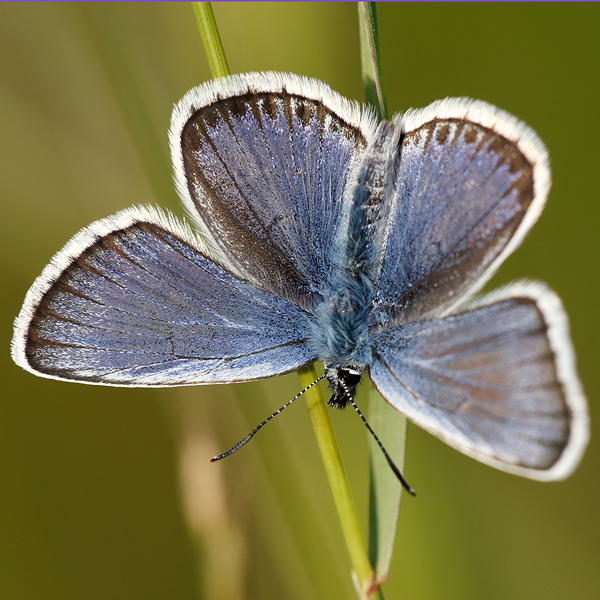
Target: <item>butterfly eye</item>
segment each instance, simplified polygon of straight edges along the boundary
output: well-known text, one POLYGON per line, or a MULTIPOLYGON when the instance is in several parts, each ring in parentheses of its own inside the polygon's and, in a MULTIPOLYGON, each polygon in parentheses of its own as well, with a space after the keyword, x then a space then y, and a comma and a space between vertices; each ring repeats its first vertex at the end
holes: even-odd
POLYGON ((346 369, 340 369, 338 372, 339 379, 343 381, 347 386, 352 387, 357 386, 361 379, 361 373, 354 370, 346 369))

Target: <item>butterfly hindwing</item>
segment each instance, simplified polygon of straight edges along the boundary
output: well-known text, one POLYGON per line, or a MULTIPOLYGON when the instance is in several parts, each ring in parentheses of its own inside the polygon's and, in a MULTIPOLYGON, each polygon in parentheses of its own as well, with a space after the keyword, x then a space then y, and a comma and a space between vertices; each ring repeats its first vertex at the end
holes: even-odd
POLYGON ((370 374, 373 382, 386 400, 415 423, 470 456, 503 470, 536 479, 558 479, 566 477, 577 465, 586 445, 588 431, 586 405, 577 377, 569 339, 566 317, 558 297, 541 284, 514 284, 508 288, 485 297, 463 312, 443 318, 410 323, 381 332, 370 374))
POLYGON ((18 364, 31 371, 47 377, 110 385, 157 386, 244 381, 272 376, 295 370, 314 360, 304 344, 306 313, 296 305, 256 288, 233 275, 208 258, 192 233, 174 220, 155 210, 133 208, 93 224, 81 232, 57 255, 31 288, 15 327, 13 356, 18 364))

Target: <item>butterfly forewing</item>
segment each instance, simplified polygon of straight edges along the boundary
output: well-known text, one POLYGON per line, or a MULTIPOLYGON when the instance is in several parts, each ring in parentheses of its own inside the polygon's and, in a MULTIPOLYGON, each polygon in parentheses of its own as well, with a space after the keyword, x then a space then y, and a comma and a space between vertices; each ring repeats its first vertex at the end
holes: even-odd
POLYGON ((389 402, 414 422, 463 452, 503 470, 538 479, 557 479, 567 476, 579 461, 587 440, 587 419, 584 399, 577 378, 569 343, 566 319, 558 298, 541 284, 517 285, 480 301, 477 305, 462 313, 438 319, 415 322, 387 330, 381 334, 370 374, 375 385, 389 402))
POLYGON ((13 355, 25 368, 49 377, 112 385, 156 386, 251 380, 293 371, 314 360, 305 346, 306 314, 298 306, 249 285, 210 260, 193 244, 192 234, 173 230, 172 222, 157 212, 133 209, 94 224, 76 236, 31 289, 19 319, 23 332, 14 338, 13 355))
POLYGON ((396 323, 443 315, 482 286, 494 269, 516 246, 539 214, 546 197, 549 183, 546 152, 535 134, 529 128, 487 104, 459 99, 438 102, 427 109, 407 114, 401 121, 405 130, 395 191, 377 285, 377 304, 390 307, 396 323))
POLYGON ((374 127, 373 119, 323 85, 293 76, 250 74, 229 80, 229 88, 221 89, 217 97, 211 96, 214 85, 197 88, 185 96, 175 113, 170 136, 179 187, 190 210, 227 264, 257 285, 309 306, 312 302, 304 297, 324 291, 324 285, 330 279, 336 243, 344 216, 347 186, 355 180, 358 157, 374 127))

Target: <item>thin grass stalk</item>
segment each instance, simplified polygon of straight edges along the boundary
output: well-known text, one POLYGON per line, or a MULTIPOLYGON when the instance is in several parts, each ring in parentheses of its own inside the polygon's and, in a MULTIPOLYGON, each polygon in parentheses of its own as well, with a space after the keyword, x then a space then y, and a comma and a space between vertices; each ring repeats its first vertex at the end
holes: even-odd
POLYGON ((193 11, 198 27, 213 79, 229 76, 230 72, 217 26, 212 8, 211 2, 192 2, 193 11))
MULTIPOLYGON (((360 599, 384 599, 378 589, 370 593, 375 575, 369 559, 352 496, 321 388, 317 385, 309 389, 305 394, 306 401, 330 486, 353 568, 353 576, 360 599)), ((193 9, 213 77, 222 77, 230 74, 210 2, 193 2, 193 9)), ((306 387, 318 377, 313 365, 298 372, 302 389, 306 387)))
MULTIPOLYGON (((320 451, 340 521, 353 568, 355 581, 358 585, 359 598, 383 598, 377 589, 375 595, 370 593, 374 578, 374 571, 369 559, 353 499, 322 392, 320 386, 314 386, 305 393, 307 404, 320 451)), ((306 387, 318 377, 312 364, 299 372, 301 387, 306 387)))
MULTIPOLYGON (((387 580, 395 541, 402 489, 389 467, 374 439, 369 438, 370 456, 369 531, 369 557, 375 571, 374 586, 378 586, 387 580)), ((373 106, 381 119, 387 119, 387 106, 381 66, 376 8, 376 2, 359 2, 358 7, 362 70, 365 100, 373 106)), ((383 442, 399 468, 403 469, 405 452, 406 426, 406 418, 385 402, 375 388, 369 389, 369 418, 371 425, 383 442)))

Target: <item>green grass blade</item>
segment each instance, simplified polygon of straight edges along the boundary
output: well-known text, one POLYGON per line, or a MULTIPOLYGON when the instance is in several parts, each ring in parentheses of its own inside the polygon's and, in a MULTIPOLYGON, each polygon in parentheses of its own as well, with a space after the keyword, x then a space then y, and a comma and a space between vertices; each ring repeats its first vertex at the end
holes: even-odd
MULTIPOLYGON (((336 507, 358 586, 359 598, 382 598, 377 590, 374 595, 369 592, 372 586, 373 578, 373 570, 367 553, 354 503, 329 416, 320 386, 313 386, 305 395, 308 408, 336 507)), ((313 365, 298 372, 302 388, 307 386, 318 377, 313 365)))
POLYGON ((361 61, 365 98, 366 102, 372 105, 377 111, 380 118, 387 119, 387 106, 381 69, 376 11, 376 2, 358 2, 360 43, 361 49, 361 61))
MULTIPOLYGON (((354 503, 330 420, 327 407, 322 394, 321 388, 317 385, 309 389, 305 394, 318 445, 323 461, 353 568, 353 576, 359 597, 363 600, 374 598, 384 599, 377 586, 373 589, 374 574, 365 545, 354 503)), ((210 2, 192 2, 193 8, 213 78, 227 76, 229 71, 210 2)), ((302 387, 306 387, 317 378, 314 365, 300 371, 299 376, 302 387)))
POLYGON ((230 72, 212 9, 211 2, 192 2, 193 9, 213 78, 227 77, 230 72))
MULTIPOLYGON (((370 453, 370 487, 369 510, 369 556, 375 570, 375 581, 380 584, 387 580, 395 541, 402 489, 376 442, 369 435, 370 453)), ((403 472, 404 462, 406 427, 406 419, 383 399, 372 385, 369 392, 369 422, 399 469, 403 472)))
MULTIPOLYGON (((399 513, 402 488, 386 461, 375 441, 370 436, 370 468, 369 537, 369 558, 375 569, 375 581, 380 584, 387 579, 393 551, 399 513)), ((381 118, 387 118, 387 107, 381 69, 377 23, 375 2, 358 2, 361 58, 366 101, 375 107, 381 118)), ((369 420, 372 427, 399 468, 403 469, 405 444, 406 422, 404 417, 383 400, 375 388, 371 387, 369 394, 369 420)))

